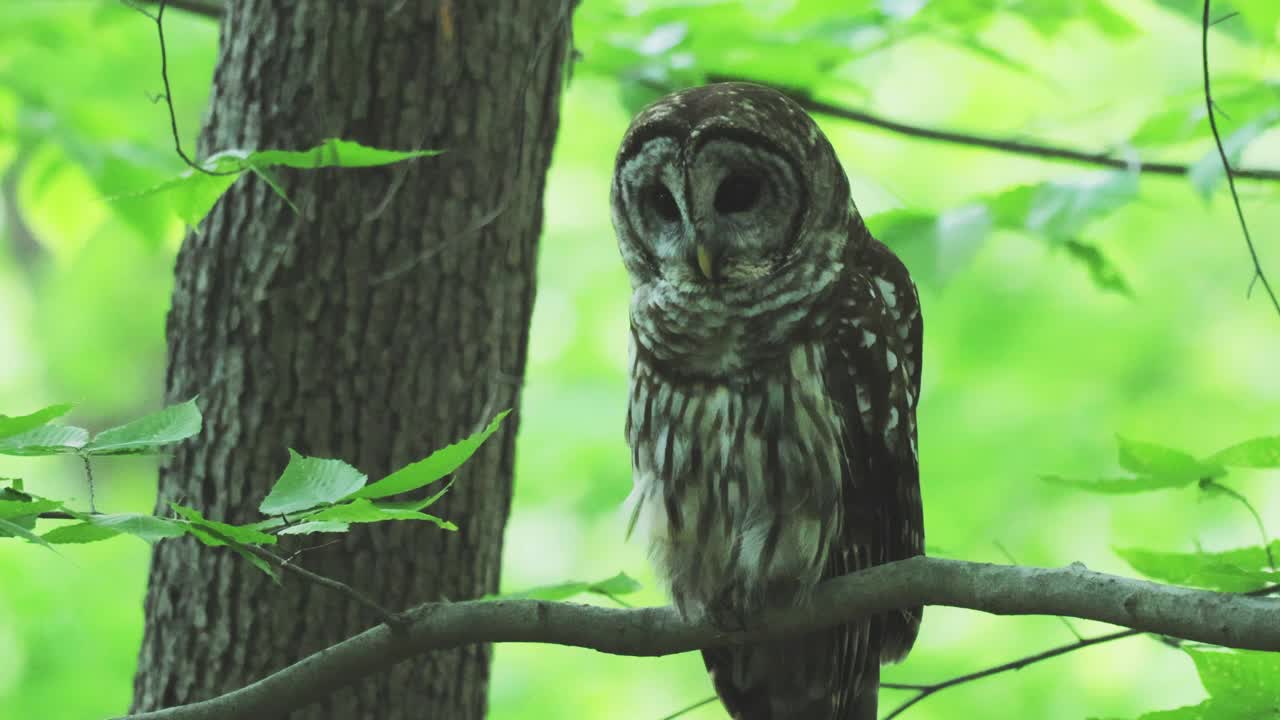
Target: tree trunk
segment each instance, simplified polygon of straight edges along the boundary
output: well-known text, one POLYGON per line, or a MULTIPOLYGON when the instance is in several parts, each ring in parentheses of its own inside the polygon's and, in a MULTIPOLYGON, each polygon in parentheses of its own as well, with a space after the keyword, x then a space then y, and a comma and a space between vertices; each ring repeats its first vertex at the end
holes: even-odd
MULTIPOLYGON (((544 182, 557 126, 562 67, 569 47, 570 3, 503 0, 467 2, 231 0, 223 12, 220 53, 202 145, 203 154, 234 148, 307 148, 333 136, 394 149, 440 148, 448 153, 387 168, 287 172, 280 175, 297 215, 257 177, 241 178, 222 199, 199 232, 188 234, 179 255, 168 332, 167 399, 173 403, 198 395, 205 419, 204 433, 179 449, 161 470, 158 509, 167 514, 170 500, 192 504, 212 518, 242 523, 260 518, 255 508, 288 460, 288 447, 306 455, 343 458, 375 479, 481 427, 498 411, 517 406, 524 371, 544 182)), ((377 622, 377 618, 340 594, 286 577, 282 588, 234 554, 185 539, 159 543, 153 557, 133 709, 153 709, 207 698, 248 683, 377 622)), ((514 415, 459 474, 459 481, 433 511, 458 523, 460 533, 410 521, 355 527, 347 534, 282 541, 282 554, 315 546, 296 557, 300 565, 358 587, 392 609, 427 600, 468 598, 497 590, 503 530, 509 507, 516 423, 514 415)), ((484 715, 489 648, 471 647, 405 662, 388 675, 337 692, 291 718, 478 718, 484 715)))

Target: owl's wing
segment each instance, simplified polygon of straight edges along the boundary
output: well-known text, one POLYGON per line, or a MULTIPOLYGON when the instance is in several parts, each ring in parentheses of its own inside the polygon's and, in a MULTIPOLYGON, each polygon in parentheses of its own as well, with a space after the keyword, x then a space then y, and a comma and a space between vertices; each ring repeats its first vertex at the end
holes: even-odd
MULTIPOLYGON (((861 223, 852 230, 863 237, 851 238, 837 313, 837 326, 827 343, 827 385, 843 417, 846 445, 843 472, 843 534, 826 570, 829 577, 866 567, 923 554, 923 524, 916 445, 916 408, 920 386, 922 323, 917 293, 905 266, 887 247, 871 238, 861 223)), ((860 628, 850 625, 838 663, 850 679, 873 679, 880 663, 903 659, 915 640, 923 609, 916 607, 876 616, 860 628)))

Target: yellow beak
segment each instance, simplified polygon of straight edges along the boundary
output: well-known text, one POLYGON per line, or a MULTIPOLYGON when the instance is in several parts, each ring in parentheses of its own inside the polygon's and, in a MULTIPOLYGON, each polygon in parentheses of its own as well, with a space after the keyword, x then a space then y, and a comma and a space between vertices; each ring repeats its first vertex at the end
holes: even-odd
POLYGON ((715 280, 715 274, 714 259, 711 253, 709 252, 704 244, 699 243, 696 248, 698 267, 706 279, 711 280, 715 280))

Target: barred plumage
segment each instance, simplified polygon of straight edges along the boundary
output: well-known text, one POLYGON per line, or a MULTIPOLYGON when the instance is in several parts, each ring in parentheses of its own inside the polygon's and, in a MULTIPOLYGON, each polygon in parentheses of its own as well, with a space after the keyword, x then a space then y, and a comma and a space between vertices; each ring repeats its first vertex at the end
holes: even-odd
MULTIPOLYGON (((821 579, 924 552, 916 450, 915 408, 919 395, 921 323, 918 300, 906 269, 890 251, 871 237, 851 201, 847 181, 825 136, 797 105, 771 89, 730 82, 674 93, 641 112, 622 141, 613 188, 614 221, 624 262, 631 277, 631 389, 627 426, 633 465, 632 519, 648 534, 654 559, 680 611, 728 624, 766 607, 802 604, 821 579)), ((878 615, 830 631, 760 646, 707 650, 703 656, 729 713, 744 720, 874 720, 879 664, 904 658, 917 633, 920 609, 878 615)))

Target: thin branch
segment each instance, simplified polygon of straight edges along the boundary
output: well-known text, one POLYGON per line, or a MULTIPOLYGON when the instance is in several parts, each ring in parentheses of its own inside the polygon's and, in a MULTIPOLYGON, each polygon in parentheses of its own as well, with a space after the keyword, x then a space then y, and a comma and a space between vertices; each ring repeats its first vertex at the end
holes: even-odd
POLYGON ((194 704, 130 716, 130 720, 207 720, 242 717, 277 717, 321 699, 330 692, 423 652, 485 642, 536 642, 588 648, 619 655, 655 656, 808 633, 872 613, 923 604, 959 607, 1006 615, 1069 615, 1228 647, 1280 651, 1280 601, 1177 587, 1092 572, 1079 565, 1051 569, 983 564, 936 558, 918 557, 880 566, 822 583, 807 606, 766 613, 748 624, 752 631, 723 631, 705 623, 685 620, 671 607, 624 609, 520 599, 425 604, 405 612, 407 624, 400 633, 381 625, 321 651, 244 688, 194 704))
POLYGON ((200 531, 239 550, 253 555, 270 564, 295 575, 306 581, 345 595, 377 613, 383 623, 396 630, 403 630, 407 624, 406 616, 388 610, 364 593, 345 583, 310 571, 260 546, 240 542, 208 525, 199 525, 200 531))
POLYGON ((161 0, 154 15, 140 7, 127 2, 136 10, 153 21, 156 25, 160 54, 161 75, 164 91, 163 96, 168 112, 175 151, 188 167, 203 174, 215 176, 240 174, 241 170, 225 171, 211 170, 195 162, 183 149, 181 142, 168 72, 168 62, 166 42, 163 24, 164 13, 169 2, 161 0))
POLYGON ((1211 490, 1231 498, 1242 504, 1252 516, 1260 535, 1262 546, 1266 555, 1268 565, 1273 571, 1277 569, 1275 559, 1272 552, 1270 539, 1261 516, 1248 499, 1244 495, 1233 489, 1217 482, 1211 478, 1205 478, 1200 483, 1200 487, 1205 490, 1211 490))
MULTIPOLYGON (((1019 659, 931 684, 880 683, 882 688, 916 691, 920 693, 896 708, 884 720, 896 717, 918 702, 935 693, 948 688, 1012 670, 1019 670, 1029 665, 1037 663, 1091 646, 1143 634, 1141 631, 1130 629, 1087 638, 1082 637, 1076 642, 1029 655, 1019 659)), ((1248 596, 1257 597, 1268 595, 1280 591, 1280 586, 1271 586, 1244 593, 1248 596)), ((1171 647, 1180 647, 1182 643, 1180 639, 1162 635, 1155 635, 1156 639, 1171 647)))
POLYGON ((689 705, 669 715, 663 717, 661 720, 675 720, 693 711, 710 704, 714 703, 719 697, 713 695, 689 705))
POLYGON ((80 454, 82 460, 88 486, 89 496, 89 509, 90 513, 96 513, 95 482, 90 459, 88 455, 80 454))
MULTIPOLYGON (((1041 142, 1024 141, 979 134, 937 129, 896 121, 864 111, 816 99, 806 90, 769 84, 809 111, 889 131, 900 135, 951 144, 989 149, 1011 154, 1125 170, 1136 169, 1143 173, 1176 176, 1184 176, 1191 168, 1187 164, 1163 162, 1141 162, 1103 152, 1088 152, 1041 142)), ((1280 181, 1280 169, 1240 168, 1233 171, 1236 177, 1257 180, 1280 181)), ((762 83, 751 78, 708 75, 710 81, 737 81, 762 83)))
POLYGON ((1255 281, 1260 282, 1276 311, 1280 315, 1280 302, 1263 270, 1246 222, 1235 184, 1235 177, 1245 177, 1245 170, 1233 170, 1227 156, 1215 118, 1215 106, 1212 96, 1208 46, 1211 0, 1204 0, 1203 7, 1201 47, 1203 83, 1205 103, 1209 123, 1216 147, 1226 178, 1240 227, 1253 264, 1254 270, 1250 285, 1255 281))
POLYGON ((1124 630, 1080 640, 1016 660, 979 671, 955 677, 939 683, 920 687, 918 695, 904 702, 887 715, 883 720, 892 720, 920 701, 944 689, 994 675, 1014 670, 1018 670, 1028 665, 1094 645, 1142 634, 1137 630, 1124 630))

